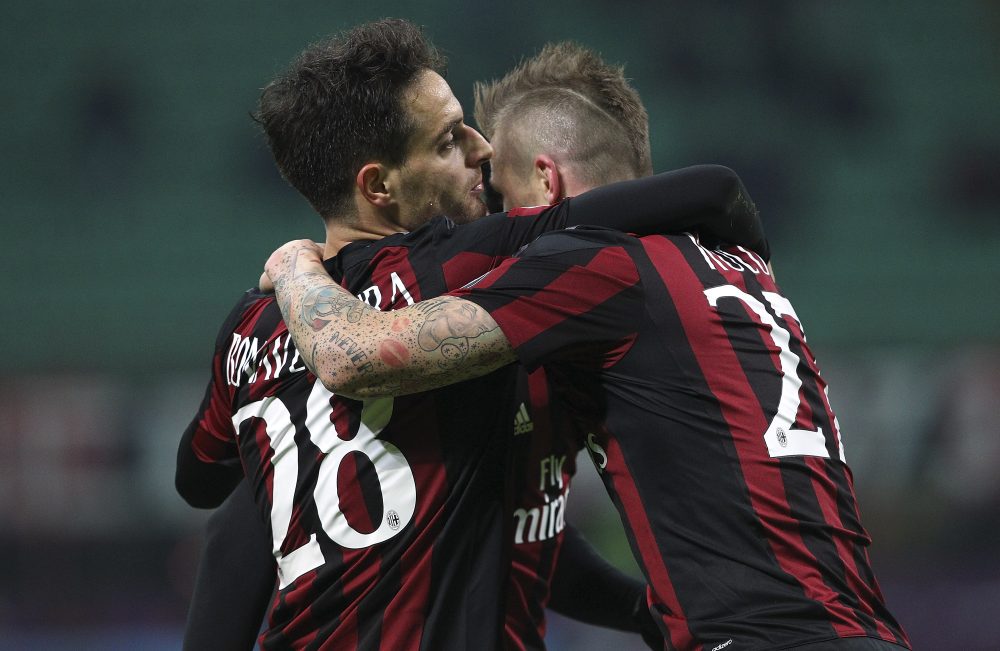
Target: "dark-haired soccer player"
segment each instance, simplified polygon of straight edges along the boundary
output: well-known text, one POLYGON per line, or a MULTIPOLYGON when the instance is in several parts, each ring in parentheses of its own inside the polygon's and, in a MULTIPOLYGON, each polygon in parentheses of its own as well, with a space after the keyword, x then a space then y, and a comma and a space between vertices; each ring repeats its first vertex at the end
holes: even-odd
MULTIPOLYGON (((509 480, 506 472, 511 416, 507 408, 482 408, 483 398, 510 405, 515 375, 503 372, 469 385, 399 400, 354 401, 333 395, 302 366, 301 353, 291 343, 274 298, 252 290, 234 308, 217 340, 212 379, 200 412, 186 432, 178 454, 177 488, 193 505, 216 506, 245 475, 263 516, 269 520, 280 585, 261 644, 265 648, 492 649, 503 640, 504 590, 509 561, 509 480)), ((460 107, 437 70, 440 60, 414 27, 402 21, 379 21, 306 51, 288 73, 264 89, 259 115, 281 172, 313 205, 327 223, 326 269, 352 294, 378 309, 401 307, 468 282, 545 230, 594 221, 640 229, 672 215, 680 228, 714 215, 730 231, 732 216, 746 207, 732 201, 741 186, 731 171, 706 166, 646 180, 634 204, 621 210, 622 190, 607 189, 522 218, 517 211, 485 218, 461 229, 444 217, 404 235, 439 212, 472 218, 482 214, 480 165, 492 154, 488 143, 464 124, 460 107)), ((358 372, 365 373, 373 361, 348 337, 337 341, 358 372)))
MULTIPOLYGON (((649 604, 670 649, 908 649, 906 635, 886 607, 868 560, 869 536, 862 527, 836 418, 795 309, 777 287, 762 257, 737 245, 709 245, 694 235, 633 237, 604 229, 579 228, 543 235, 518 256, 464 290, 387 314, 364 308, 326 276, 318 253, 309 241, 292 242, 271 255, 266 267, 290 332, 307 365, 330 390, 360 399, 405 395, 476 378, 517 360, 529 370, 544 366, 561 402, 572 415, 624 523, 635 555, 650 586, 649 604), (337 342, 348 336, 370 365, 359 371, 337 342)), ((560 98, 547 91, 512 98, 494 123, 495 169, 503 190, 535 186, 542 193, 572 172, 572 161, 535 134, 562 129, 551 108, 560 98), (504 112, 520 121, 534 111, 532 128, 520 131, 507 123, 504 112)))

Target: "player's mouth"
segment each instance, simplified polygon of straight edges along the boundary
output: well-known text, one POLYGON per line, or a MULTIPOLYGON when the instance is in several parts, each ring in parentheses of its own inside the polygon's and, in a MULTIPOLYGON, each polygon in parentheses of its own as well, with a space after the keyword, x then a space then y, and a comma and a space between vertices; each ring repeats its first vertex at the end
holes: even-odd
POLYGON ((475 195, 481 195, 484 191, 484 184, 481 179, 477 184, 472 187, 471 193, 475 195))

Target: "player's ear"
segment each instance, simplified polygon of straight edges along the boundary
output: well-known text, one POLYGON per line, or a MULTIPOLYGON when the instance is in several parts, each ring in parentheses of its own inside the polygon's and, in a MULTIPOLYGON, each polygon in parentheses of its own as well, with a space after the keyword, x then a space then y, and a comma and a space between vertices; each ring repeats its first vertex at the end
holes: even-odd
POLYGON ((359 171, 356 177, 356 186, 360 193, 366 201, 379 208, 387 208, 394 200, 387 180, 389 176, 389 170, 380 163, 366 163, 359 171))
POLYGON ((539 154, 534 158, 533 167, 535 180, 540 183, 547 203, 551 205, 559 201, 565 197, 565 188, 558 165, 551 157, 544 154, 539 154))

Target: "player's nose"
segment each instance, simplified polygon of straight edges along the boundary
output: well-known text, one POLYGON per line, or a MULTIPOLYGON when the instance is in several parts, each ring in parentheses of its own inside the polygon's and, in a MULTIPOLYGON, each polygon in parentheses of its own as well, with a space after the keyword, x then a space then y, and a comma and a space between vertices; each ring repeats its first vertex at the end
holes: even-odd
POLYGON ((493 157, 493 148, 480 132, 472 127, 466 126, 470 131, 468 138, 469 146, 467 156, 467 166, 478 168, 493 157))

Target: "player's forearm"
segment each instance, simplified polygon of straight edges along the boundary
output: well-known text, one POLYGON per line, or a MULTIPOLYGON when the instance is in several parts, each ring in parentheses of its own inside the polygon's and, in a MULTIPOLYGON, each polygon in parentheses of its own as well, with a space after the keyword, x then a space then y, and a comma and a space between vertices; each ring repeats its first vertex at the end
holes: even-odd
POLYGON ((634 619, 633 606, 637 599, 644 596, 645 587, 643 583, 626 575, 606 561, 572 526, 567 526, 563 545, 550 586, 550 608, 561 614, 587 623, 621 630, 638 631, 638 625, 634 619))
POLYGON ((292 243, 274 253, 265 268, 274 283, 279 308, 302 360, 328 389, 340 395, 360 399, 425 391, 480 376, 514 361, 512 349, 492 317, 475 303, 448 296, 430 299, 397 311, 381 312, 358 300, 328 277, 314 249, 292 243))
POLYGON ((646 588, 644 583, 625 574, 606 561, 574 527, 566 526, 564 541, 551 583, 549 608, 561 614, 589 624, 639 633, 650 648, 663 649, 663 639, 646 605, 646 588))

